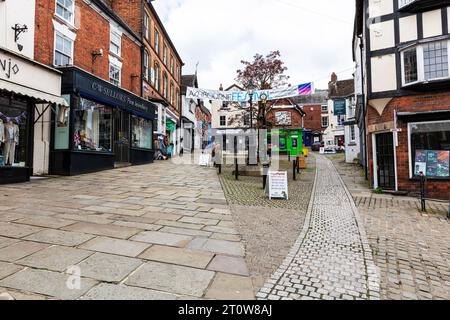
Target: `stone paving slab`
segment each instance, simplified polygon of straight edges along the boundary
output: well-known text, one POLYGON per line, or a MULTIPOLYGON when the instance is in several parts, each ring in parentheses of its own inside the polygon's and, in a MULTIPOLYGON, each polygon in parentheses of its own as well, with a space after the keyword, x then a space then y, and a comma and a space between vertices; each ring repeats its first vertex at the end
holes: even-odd
POLYGON ((106 282, 119 282, 141 265, 142 261, 138 259, 107 254, 100 253, 96 253, 79 264, 80 269, 83 276, 106 282))
POLYGON ((206 268, 206 267, 214 256, 214 254, 201 251, 196 251, 165 246, 154 245, 149 249, 139 256, 139 258, 161 262, 163 262, 180 265, 202 269, 206 268))
POLYGON ((106 253, 119 255, 131 257, 136 257, 140 254, 145 250, 151 246, 148 244, 126 240, 104 237, 98 237, 85 243, 78 247, 88 250, 106 253))
POLYGON ((39 216, 32 216, 17 220, 16 219, 15 223, 33 226, 43 227, 57 229, 70 225, 75 223, 75 221, 67 220, 53 217, 39 216))
POLYGON ((241 243, 222 240, 218 240, 202 238, 196 238, 190 242, 187 247, 189 249, 205 251, 221 254, 225 254, 237 256, 244 256, 244 251, 241 243))
POLYGON ((79 245, 95 237, 94 235, 90 235, 76 232, 72 232, 59 230, 50 229, 46 229, 25 238, 27 240, 52 244, 68 246, 74 246, 79 245))
POLYGON ((93 288, 82 297, 82 300, 176 300, 178 296, 169 293, 124 285, 120 285, 104 283, 101 283, 93 288))
POLYGON ((126 282, 127 285, 141 287, 184 295, 198 297, 202 297, 209 285, 215 274, 214 272, 185 267, 154 262, 148 262, 131 275, 126 282))
POLYGON ((125 227, 113 225, 96 224, 92 223, 79 222, 70 226, 63 228, 63 230, 97 235, 104 236, 119 238, 123 239, 127 239, 141 231, 141 229, 125 227))
POLYGON ((70 289, 67 285, 70 275, 54 272, 42 270, 26 269, 10 276, 0 281, 0 287, 5 287, 41 294, 61 299, 75 299, 79 297, 96 284, 96 281, 89 279, 82 278, 79 289, 70 289))
POLYGON ((8 238, 0 236, 0 249, 7 246, 11 245, 20 241, 21 240, 17 239, 8 238))
POLYGON ((76 264, 93 254, 93 252, 89 251, 66 247, 56 246, 52 246, 39 251, 15 262, 18 264, 35 268, 40 269, 44 269, 52 271, 58 271, 62 272, 67 270, 69 266, 70 267, 76 264))
POLYGON ((0 236, 2 236, 14 238, 22 238, 39 231, 43 229, 36 227, 23 225, 5 222, 0 222, 0 236))
POLYGON ((0 279, 2 279, 23 269, 24 267, 17 265, 9 263, 4 262, 0 262, 0 279))
POLYGON ((173 234, 162 232, 146 231, 138 234, 130 239, 130 240, 149 243, 153 244, 157 244, 178 247, 184 247, 192 240, 191 236, 173 234))
POLYGON ((243 258, 226 256, 220 255, 216 255, 207 268, 209 270, 221 272, 225 273, 229 273, 244 276, 250 276, 245 259, 243 258))
POLYGON ((49 246, 48 244, 39 243, 30 241, 21 241, 4 248, 0 249, 0 260, 9 262, 13 262, 34 253, 45 248, 49 246))
POLYGON ((233 275, 218 273, 210 287, 206 293, 205 297, 209 299, 228 300, 253 300, 254 298, 252 282, 250 278, 233 275))

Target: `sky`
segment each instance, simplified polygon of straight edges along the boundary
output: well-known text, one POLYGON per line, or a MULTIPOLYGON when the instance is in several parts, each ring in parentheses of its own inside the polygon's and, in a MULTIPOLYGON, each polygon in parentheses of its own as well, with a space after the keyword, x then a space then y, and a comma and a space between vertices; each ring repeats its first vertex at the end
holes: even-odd
POLYGON ((354 67, 352 59, 352 41, 355 0, 217 0, 155 0, 153 4, 184 63, 183 74, 193 74, 198 66, 199 87, 206 89, 218 89, 221 83, 225 88, 235 83, 236 71, 242 66, 240 60, 252 61, 253 56, 257 53, 265 55, 274 50, 279 50, 287 68, 286 74, 290 76, 289 82, 293 85, 309 82, 314 82, 317 89, 326 89, 332 72, 336 72, 340 80, 352 78, 354 67))

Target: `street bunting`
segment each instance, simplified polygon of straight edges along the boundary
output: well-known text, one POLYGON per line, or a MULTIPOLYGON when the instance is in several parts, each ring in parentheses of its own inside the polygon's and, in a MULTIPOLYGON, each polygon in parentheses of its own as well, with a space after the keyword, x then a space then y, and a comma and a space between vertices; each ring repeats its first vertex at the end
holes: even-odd
MULTIPOLYGON (((186 97, 189 99, 216 100, 230 102, 246 102, 250 100, 250 97, 248 93, 244 91, 225 91, 202 89, 190 87, 187 87, 186 97)), ((255 102, 260 101, 263 94, 265 94, 267 98, 266 100, 274 100, 292 97, 311 95, 315 93, 314 84, 311 82, 295 86, 280 89, 264 90, 259 90, 254 92, 252 99, 255 102)))

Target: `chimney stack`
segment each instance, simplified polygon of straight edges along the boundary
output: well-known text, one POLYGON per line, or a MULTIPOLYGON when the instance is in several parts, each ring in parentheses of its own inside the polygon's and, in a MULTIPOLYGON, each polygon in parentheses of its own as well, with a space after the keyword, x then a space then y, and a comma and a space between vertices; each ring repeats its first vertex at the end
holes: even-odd
POLYGON ((224 85, 220 84, 219 90, 221 91, 225 90, 223 88, 223 86, 224 85))
POLYGON ((338 78, 336 74, 336 73, 333 72, 331 76, 331 82, 335 83, 336 81, 337 83, 338 78))

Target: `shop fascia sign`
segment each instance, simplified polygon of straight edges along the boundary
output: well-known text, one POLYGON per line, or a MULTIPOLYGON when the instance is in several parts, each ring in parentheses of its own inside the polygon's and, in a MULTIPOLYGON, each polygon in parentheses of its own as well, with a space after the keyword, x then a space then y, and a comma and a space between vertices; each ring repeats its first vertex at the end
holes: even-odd
POLYGON ((140 110, 148 113, 148 109, 144 104, 133 99, 128 95, 122 93, 109 87, 103 85, 97 82, 93 82, 91 86, 91 89, 104 95, 127 104, 140 110))
POLYGON ((20 69, 17 63, 10 58, 4 56, 0 56, 0 64, 1 78, 5 77, 5 78, 10 80, 11 76, 17 75, 20 71, 20 69))

